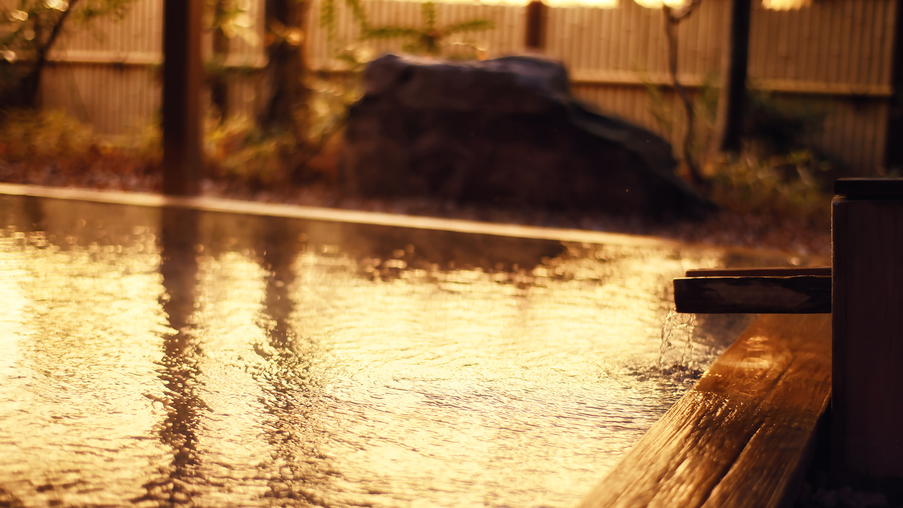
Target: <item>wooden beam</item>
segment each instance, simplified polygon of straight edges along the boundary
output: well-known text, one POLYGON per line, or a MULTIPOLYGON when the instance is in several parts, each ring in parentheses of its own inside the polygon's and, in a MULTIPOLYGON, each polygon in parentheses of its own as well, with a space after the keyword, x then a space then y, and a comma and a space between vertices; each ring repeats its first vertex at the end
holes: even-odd
POLYGON ((202 176, 202 137, 201 90, 202 85, 201 38, 202 25, 201 20, 203 0, 164 0, 164 48, 163 95, 163 193, 170 195, 199 195, 202 176))
MULTIPOLYGON (((163 55, 159 52, 119 51, 104 51, 64 49, 52 52, 48 58, 49 62, 60 64, 82 64, 86 65, 99 64, 97 65, 108 64, 128 66, 157 66, 163 64, 163 55)), ((236 54, 229 54, 222 65, 227 68, 247 69, 245 68, 262 69, 266 67, 267 61, 263 55, 256 55, 252 57, 236 54)))
POLYGON ((817 425, 829 404, 831 384, 831 321, 829 316, 808 315, 794 316, 767 315, 759 317, 717 361, 692 389, 655 425, 580 504, 581 508, 657 507, 765 508, 783 506, 795 497, 799 480, 807 468, 813 450, 817 425))
POLYGON ((825 276, 829 277, 833 274, 831 267, 789 267, 785 268, 739 268, 717 269, 691 269, 686 272, 686 277, 780 277, 803 276, 825 276))
POLYGON ((794 314, 831 313, 831 277, 822 275, 803 275, 786 277, 764 276, 712 276, 681 278, 674 279, 674 298, 677 312, 686 313, 761 313, 794 314))

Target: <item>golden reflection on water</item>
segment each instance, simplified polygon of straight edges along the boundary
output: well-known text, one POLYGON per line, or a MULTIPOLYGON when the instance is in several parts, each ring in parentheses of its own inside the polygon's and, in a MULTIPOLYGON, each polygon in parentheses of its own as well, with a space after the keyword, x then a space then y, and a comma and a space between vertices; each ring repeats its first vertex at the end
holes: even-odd
MULTIPOLYGON (((670 308, 670 280, 689 267, 722 265, 720 254, 686 249, 587 245, 282 219, 269 219, 1 196, 0 280, 0 503, 88 505, 306 506, 568 506, 580 499, 631 444, 678 398, 686 384, 658 372, 660 324, 670 308)), ((741 325, 732 322, 703 329, 696 359, 704 364, 741 325)))
POLYGON ((159 445, 152 439, 156 415, 144 394, 156 384, 155 361, 159 360, 159 337, 166 327, 155 298, 161 291, 156 254, 124 250, 94 243, 76 249, 62 248, 49 242, 42 233, 11 232, 0 239, 1 305, 5 310, 0 341, 4 364, 0 385, 0 490, 19 496, 30 505, 44 505, 59 500, 67 504, 119 504, 128 499, 153 469, 148 459, 160 453, 159 445))

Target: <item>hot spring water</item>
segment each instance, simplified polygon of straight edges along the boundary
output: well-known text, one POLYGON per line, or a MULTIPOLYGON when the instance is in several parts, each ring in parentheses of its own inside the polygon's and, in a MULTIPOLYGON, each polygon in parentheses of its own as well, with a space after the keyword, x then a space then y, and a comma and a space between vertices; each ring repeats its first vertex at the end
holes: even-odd
POLYGON ((707 317, 694 324, 669 312, 671 279, 691 267, 782 262, 654 242, 578 243, 292 219, 8 196, 0 198, 0 451, 0 504, 85 506, 183 504, 202 506, 570 506, 587 493, 613 463, 676 401, 691 381, 748 322, 748 317, 707 317))

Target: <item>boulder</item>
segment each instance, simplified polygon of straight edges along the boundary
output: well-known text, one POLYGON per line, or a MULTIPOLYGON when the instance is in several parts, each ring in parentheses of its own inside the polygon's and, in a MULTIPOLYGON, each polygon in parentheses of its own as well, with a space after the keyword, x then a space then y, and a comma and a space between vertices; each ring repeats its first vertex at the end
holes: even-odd
POLYGON ((597 111, 571 95, 567 72, 560 63, 534 57, 509 57, 479 62, 453 62, 387 55, 370 62, 364 74, 364 97, 350 108, 339 167, 339 178, 347 191, 370 197, 423 196, 460 201, 556 209, 593 210, 654 216, 701 216, 707 206, 675 172, 670 144, 646 129, 597 111))

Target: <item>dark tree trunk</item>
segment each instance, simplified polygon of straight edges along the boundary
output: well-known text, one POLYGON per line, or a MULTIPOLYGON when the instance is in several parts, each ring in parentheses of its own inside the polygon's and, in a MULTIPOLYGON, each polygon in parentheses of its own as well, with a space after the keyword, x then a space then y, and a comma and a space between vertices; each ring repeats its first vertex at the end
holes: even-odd
POLYGON ((303 81, 305 77, 306 65, 304 47, 305 34, 301 31, 303 26, 308 2, 294 0, 265 0, 265 13, 268 36, 273 38, 268 50, 269 56, 268 66, 269 96, 262 120, 263 126, 269 130, 288 131, 294 133, 299 140, 303 139, 303 131, 307 124, 307 110, 306 105, 309 92, 303 81))
POLYGON ((545 50, 546 28, 548 11, 548 7, 540 0, 533 0, 526 6, 526 23, 525 46, 530 49, 540 51, 545 50))
MULTIPOLYGON (((37 101, 42 72, 47 62, 49 52, 60 35, 66 20, 79 1, 80 0, 70 0, 68 9, 62 12, 51 30, 51 32, 47 39, 37 50, 35 62, 32 67, 23 79, 19 82, 19 97, 22 105, 29 108, 34 108, 38 106, 37 101)), ((35 35, 40 38, 40 33, 35 35)))
POLYGON ((715 123, 714 151, 738 153, 741 149, 742 121, 746 88, 751 6, 751 0, 731 0, 727 26, 728 34, 722 57, 722 84, 715 123))

